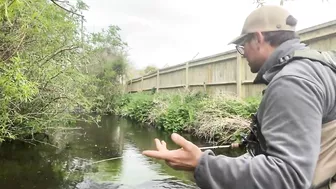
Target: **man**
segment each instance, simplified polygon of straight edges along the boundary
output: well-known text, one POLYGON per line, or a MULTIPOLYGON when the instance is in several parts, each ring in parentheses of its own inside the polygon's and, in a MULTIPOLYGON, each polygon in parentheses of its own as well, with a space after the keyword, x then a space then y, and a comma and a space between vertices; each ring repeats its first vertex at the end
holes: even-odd
POLYGON ((331 178, 336 172, 336 74, 331 68, 319 62, 304 58, 291 59, 294 52, 310 49, 305 45, 301 43, 295 33, 296 19, 287 11, 281 7, 275 6, 262 6, 254 11, 246 18, 241 35, 230 43, 237 44, 237 51, 243 55, 247 60, 252 72, 257 74, 254 83, 262 83, 267 85, 256 116, 258 123, 258 145, 261 152, 250 158, 240 157, 232 158, 221 155, 215 156, 213 152, 209 150, 202 152, 198 147, 177 134, 172 135, 172 140, 183 148, 175 150, 168 150, 164 141, 155 140, 158 151, 144 151, 143 154, 152 157, 165 160, 170 166, 176 169, 193 171, 196 182, 199 187, 209 189, 213 188, 230 189, 254 188, 263 189, 299 189, 336 187, 336 183, 331 178))

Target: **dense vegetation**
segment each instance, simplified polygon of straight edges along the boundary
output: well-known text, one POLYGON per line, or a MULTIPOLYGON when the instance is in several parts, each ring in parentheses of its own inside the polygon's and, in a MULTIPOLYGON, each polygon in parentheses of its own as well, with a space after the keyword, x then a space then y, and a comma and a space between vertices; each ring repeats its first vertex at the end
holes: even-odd
MULTIPOLYGON (((3 0, 0 4, 0 96, 0 141, 12 139, 34 139, 34 133, 44 133, 56 128, 69 126, 77 120, 82 119, 94 122, 97 118, 75 114, 81 112, 109 112, 115 98, 121 91, 121 82, 124 77, 127 66, 124 50, 127 45, 120 38, 118 33, 120 29, 116 26, 112 26, 98 33, 87 33, 82 26, 82 17, 64 10, 47 0, 3 0)), ((76 7, 71 8, 73 12, 79 12, 88 8, 83 2, 78 1, 76 7)))
POLYGON ((118 115, 128 117, 139 122, 145 123, 147 125, 152 125, 162 130, 169 132, 187 132, 208 140, 214 140, 220 143, 232 142, 240 139, 241 134, 246 133, 250 122, 250 115, 256 111, 260 101, 260 97, 241 99, 230 96, 225 96, 211 97, 205 94, 199 93, 166 93, 162 92, 153 94, 144 92, 140 93, 128 94, 124 95, 115 108, 115 113, 118 115))
MULTIPOLYGON (((97 33, 88 33, 82 25, 82 17, 78 13, 88 8, 83 2, 79 0, 69 13, 47 0, 5 0, 0 3, 0 117, 0 141, 15 139, 34 141, 36 134, 51 132, 57 128, 69 127, 79 120, 98 122, 100 116, 87 116, 94 112, 100 114, 115 112, 119 115, 130 117, 140 122, 148 123, 168 132, 191 132, 198 136, 211 139, 234 140, 239 132, 248 124, 248 115, 255 111, 258 100, 253 99, 244 101, 225 97, 211 98, 203 94, 150 94, 144 93, 123 95, 123 83, 126 78, 129 67, 126 58, 127 43, 123 42, 119 34, 120 28, 113 25, 97 33)), ((157 69, 150 67, 144 71, 149 72, 157 69)))

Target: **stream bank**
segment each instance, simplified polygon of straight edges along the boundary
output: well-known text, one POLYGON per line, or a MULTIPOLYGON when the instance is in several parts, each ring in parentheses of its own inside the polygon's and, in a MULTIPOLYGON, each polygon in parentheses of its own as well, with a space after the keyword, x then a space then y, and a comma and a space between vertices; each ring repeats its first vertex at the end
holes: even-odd
POLYGON ((114 108, 114 113, 120 116, 129 118, 133 120, 169 133, 177 132, 180 133, 187 133, 199 138, 209 141, 215 142, 219 145, 221 144, 241 141, 241 135, 245 134, 249 131, 250 119, 251 114, 254 114, 257 110, 261 97, 257 96, 243 99, 228 95, 210 96, 200 92, 189 92, 191 93, 181 92, 168 93, 162 92, 157 93, 145 92, 137 92, 121 96, 114 108))
MULTIPOLYGON (((83 122, 78 122, 75 129, 69 129, 56 132, 51 136, 54 146, 41 144, 37 145, 33 145, 28 143, 17 141, 9 143, 3 143, 0 148, 0 188, 12 189, 24 189, 28 188, 41 189, 106 189, 123 188, 127 189, 136 188, 196 188, 192 174, 188 172, 176 171, 167 166, 164 161, 160 161, 143 156, 141 152, 147 149, 154 149, 155 145, 153 140, 157 137, 166 141, 169 149, 178 148, 170 139, 170 134, 161 130, 151 127, 142 126, 135 122, 125 118, 121 118, 118 116, 110 115, 108 116, 103 116, 99 127, 96 125, 83 122), (122 157, 119 159, 94 163, 113 157, 122 157)), ((186 133, 185 137, 199 146, 206 146, 212 144, 207 143, 186 133)), ((241 151, 227 149, 215 152, 230 156, 237 156, 243 153, 241 151)))

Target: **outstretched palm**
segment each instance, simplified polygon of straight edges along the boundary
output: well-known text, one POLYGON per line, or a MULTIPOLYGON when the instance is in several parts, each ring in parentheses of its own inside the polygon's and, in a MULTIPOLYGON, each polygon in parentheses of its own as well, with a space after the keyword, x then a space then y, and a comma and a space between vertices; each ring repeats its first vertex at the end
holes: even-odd
POLYGON ((195 145, 181 136, 175 133, 173 133, 171 137, 174 142, 181 147, 180 149, 172 150, 168 150, 165 142, 158 139, 155 139, 156 146, 157 150, 147 150, 143 152, 144 155, 155 158, 165 160, 168 165, 175 169, 180 170, 194 171, 202 154, 202 151, 195 145))

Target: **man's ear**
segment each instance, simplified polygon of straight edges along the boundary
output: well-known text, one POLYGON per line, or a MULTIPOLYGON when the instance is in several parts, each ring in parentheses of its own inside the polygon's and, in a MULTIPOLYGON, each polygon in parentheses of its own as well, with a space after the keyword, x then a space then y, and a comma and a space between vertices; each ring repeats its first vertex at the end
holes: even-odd
POLYGON ((263 44, 265 41, 263 34, 259 31, 255 33, 255 38, 258 44, 263 44))

